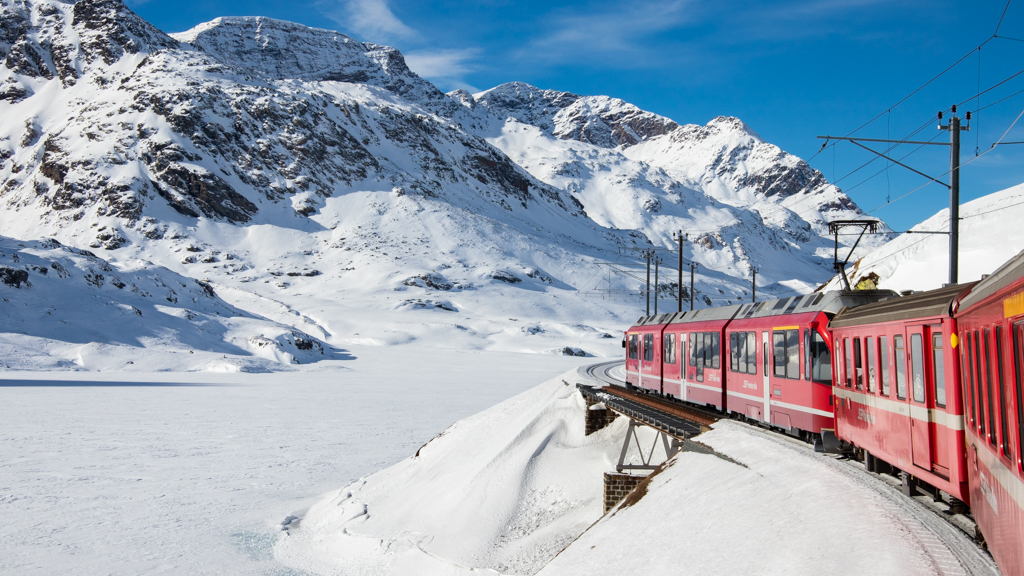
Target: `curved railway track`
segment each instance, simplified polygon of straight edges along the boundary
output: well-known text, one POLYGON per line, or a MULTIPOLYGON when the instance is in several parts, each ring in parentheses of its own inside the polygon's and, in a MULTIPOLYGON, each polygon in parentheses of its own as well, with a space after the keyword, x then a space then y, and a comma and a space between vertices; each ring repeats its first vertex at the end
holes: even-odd
MULTIPOLYGON (((823 458, 830 468, 883 497, 888 514, 919 542, 922 551, 930 560, 937 574, 999 576, 992 557, 969 540, 971 536, 965 526, 958 526, 946 515, 913 498, 905 497, 897 487, 879 475, 867 473, 855 460, 844 460, 807 450, 804 443, 789 436, 750 425, 750 431, 791 447, 800 458, 823 458)), ((724 415, 691 407, 681 402, 626 390, 624 378, 624 361, 617 360, 593 364, 580 370, 587 376, 607 386, 604 391, 639 402, 654 409, 702 423, 708 418, 719 419, 724 415)))

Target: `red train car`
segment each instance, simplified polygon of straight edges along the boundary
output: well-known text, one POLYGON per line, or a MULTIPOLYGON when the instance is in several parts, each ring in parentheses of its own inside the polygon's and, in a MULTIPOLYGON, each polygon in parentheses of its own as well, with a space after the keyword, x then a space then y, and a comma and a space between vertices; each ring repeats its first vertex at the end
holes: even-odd
POLYGON ((961 300, 955 313, 960 345, 961 382, 966 400, 966 465, 970 498, 975 519, 999 568, 1005 576, 1024 576, 1024 461, 1021 456, 1024 449, 1024 296, 1024 251, 979 283, 961 300))
POLYGON ((626 333, 626 346, 627 350, 626 367, 626 385, 655 391, 662 392, 662 361, 664 354, 662 347, 662 337, 665 326, 673 314, 641 317, 626 333))
POLYGON ((830 324, 835 359, 833 392, 836 398, 835 423, 837 437, 865 451, 865 460, 871 470, 878 459, 908 474, 907 483, 923 482, 965 502, 970 502, 964 460, 964 402, 958 382, 957 327, 952 311, 959 298, 973 287, 971 282, 849 309, 836 316, 830 324))
POLYGON ((676 343, 676 362, 666 365, 665 393, 689 402, 700 404, 722 410, 726 409, 725 385, 724 342, 726 327, 743 306, 732 305, 679 313, 672 317, 665 329, 666 339, 676 343))
POLYGON ((744 305, 728 326, 725 342, 729 356, 729 372, 727 380, 728 410, 781 428, 791 434, 813 440, 822 438, 825 446, 835 446, 833 428, 831 338, 827 330, 829 320, 844 308, 897 296, 892 291, 831 291, 744 305))

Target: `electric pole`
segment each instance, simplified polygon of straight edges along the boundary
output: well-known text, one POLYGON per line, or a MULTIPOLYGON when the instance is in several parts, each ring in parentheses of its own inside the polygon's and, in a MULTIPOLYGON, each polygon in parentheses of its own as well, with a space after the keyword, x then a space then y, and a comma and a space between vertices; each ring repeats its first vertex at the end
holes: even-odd
POLYGON ((654 315, 657 316, 658 312, 659 285, 659 270, 660 258, 655 257, 655 272, 654 295, 654 315))
POLYGON ((752 303, 756 303, 756 268, 752 268, 752 303))
POLYGON ((697 265, 696 263, 691 263, 690 268, 690 311, 693 311, 694 307, 694 272, 697 265))
POLYGON ((651 251, 645 251, 645 255, 647 268, 646 285, 646 311, 645 315, 648 316, 650 315, 650 290, 651 272, 650 268, 651 260, 651 251))
POLYGON ((684 238, 685 238, 681 230, 678 230, 678 237, 679 248, 678 261, 678 280, 677 284, 678 288, 677 290, 678 312, 682 312, 682 285, 684 238))
POLYGON ((958 248, 959 226, 959 180, 961 131, 969 130, 970 112, 966 113, 967 126, 961 126, 960 119, 956 114, 956 105, 951 107, 952 115, 947 125, 942 125, 942 111, 938 115, 940 123, 938 127, 941 130, 948 130, 951 136, 950 151, 950 213, 949 236, 949 283, 955 285, 958 281, 958 248))

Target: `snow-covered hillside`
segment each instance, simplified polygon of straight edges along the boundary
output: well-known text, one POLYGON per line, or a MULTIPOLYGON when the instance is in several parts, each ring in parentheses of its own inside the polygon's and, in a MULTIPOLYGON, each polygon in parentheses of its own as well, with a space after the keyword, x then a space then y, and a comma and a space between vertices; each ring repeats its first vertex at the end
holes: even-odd
POLYGON ((93 251, 112 266, 147 261, 185 277, 207 281, 230 304, 341 347, 353 342, 392 344, 416 341, 477 349, 614 354, 615 334, 639 314, 637 297, 599 298, 585 292, 596 289, 638 293, 639 283, 598 266, 603 260, 637 262, 639 248, 671 247, 676 229, 690 234, 686 257, 699 263, 695 299, 703 307, 747 298, 752 265, 758 268, 759 294, 805 291, 829 277, 828 241, 821 239, 823 218, 858 215, 858 208, 805 163, 764 142, 738 119, 718 118, 706 126, 682 125, 614 99, 540 90, 520 84, 504 85, 482 94, 443 93, 408 69, 400 52, 333 32, 266 18, 220 18, 180 34, 166 35, 114 0, 3 0, 0 4, 0 226, 5 236, 25 241, 55 239, 64 245, 93 251))
MULTIPOLYGON (((1018 185, 962 204, 960 210, 959 263, 958 282, 980 281, 982 275, 989 274, 1024 249, 1024 227, 1019 226, 1024 219, 1024 185, 1018 185)), ((885 289, 922 291, 939 288, 949 280, 949 240, 946 234, 901 234, 848 266, 847 275, 853 285, 868 280, 885 289)), ((922 232, 947 232, 949 223, 949 210, 945 209, 910 229, 922 232)), ((827 284, 827 289, 839 289, 840 282, 837 276, 827 284)))

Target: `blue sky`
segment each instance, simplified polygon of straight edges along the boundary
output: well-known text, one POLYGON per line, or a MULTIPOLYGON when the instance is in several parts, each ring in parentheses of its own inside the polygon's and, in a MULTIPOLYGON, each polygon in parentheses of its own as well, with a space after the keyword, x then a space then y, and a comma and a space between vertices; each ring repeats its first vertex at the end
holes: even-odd
MULTIPOLYGON (((880 160, 846 177, 872 157, 851 144, 842 144, 814 156, 822 144, 816 135, 844 135, 885 110, 992 36, 1007 4, 1005 0, 949 1, 816 0, 794 1, 679 0, 624 2, 598 1, 564 2, 520 1, 306 0, 247 2, 232 0, 136 0, 128 5, 166 32, 181 31, 219 16, 262 15, 345 32, 357 39, 395 46, 407 56, 410 67, 446 91, 456 88, 483 90, 513 80, 581 94, 614 96, 682 123, 704 123, 718 115, 738 116, 768 141, 807 160, 847 192, 862 207, 900 231, 948 205, 948 192, 941 185, 931 184, 885 207, 887 202, 919 187, 926 179, 880 160)), ((999 35, 1020 39, 994 38, 945 75, 856 134, 875 138, 904 137, 943 110, 1024 69, 1024 0, 1012 0, 1000 26, 999 35)), ((989 106, 976 115, 971 132, 963 134, 965 163, 999 139, 1024 109, 1024 93, 993 103, 1024 88, 1024 73, 961 107, 989 106)), ((965 166, 961 176, 963 202, 1024 181, 1024 145, 1000 147, 965 166)), ((925 147, 904 161, 937 178, 949 169, 947 148, 925 147)), ((1006 134, 1005 141, 1024 141, 1024 117, 1006 134)), ((939 132, 928 124, 914 139, 930 139, 939 132)))

